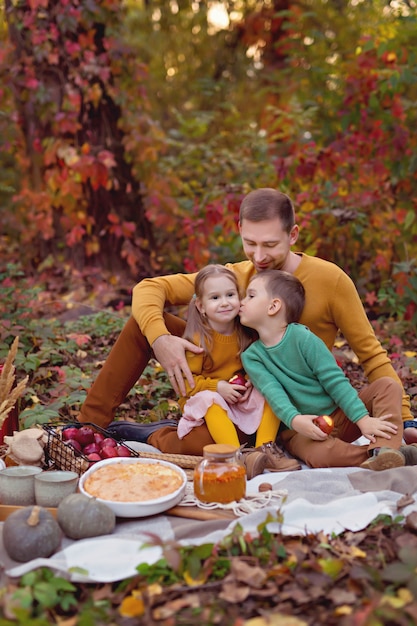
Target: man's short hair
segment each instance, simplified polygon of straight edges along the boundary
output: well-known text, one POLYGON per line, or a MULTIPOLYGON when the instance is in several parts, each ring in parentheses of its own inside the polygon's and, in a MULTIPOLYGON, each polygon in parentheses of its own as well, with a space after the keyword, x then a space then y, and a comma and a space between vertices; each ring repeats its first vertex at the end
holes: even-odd
POLYGON ((295 224, 295 211, 291 199, 285 194, 273 188, 261 188, 252 191, 245 196, 240 207, 239 218, 240 224, 245 219, 249 221, 256 222, 272 219, 277 217, 281 220, 284 230, 289 233, 295 224))

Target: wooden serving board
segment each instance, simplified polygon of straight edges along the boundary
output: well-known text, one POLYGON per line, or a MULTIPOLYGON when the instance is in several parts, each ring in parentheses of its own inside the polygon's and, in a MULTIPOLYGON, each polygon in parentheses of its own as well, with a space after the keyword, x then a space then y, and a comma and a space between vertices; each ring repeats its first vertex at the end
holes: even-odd
POLYGON ((167 515, 205 521, 210 520, 217 520, 222 519, 231 520, 236 519, 236 515, 231 511, 219 509, 214 509, 206 510, 197 508, 199 507, 183 506, 177 505, 166 511, 165 514, 167 515))
MULTIPOLYGON (((175 517, 180 517, 197 520, 205 521, 210 520, 227 519, 231 520, 236 518, 233 512, 219 509, 217 510, 203 510, 196 507, 183 506, 177 505, 166 511, 161 513, 161 515, 171 515, 175 517)), ((5 521, 10 514, 26 507, 0 504, 0 522, 5 521)), ((57 508, 47 508, 47 509, 56 519, 57 512, 57 508)))
MULTIPOLYGON (((10 514, 18 510, 25 508, 26 507, 21 506, 9 505, 0 504, 0 521, 4 521, 10 514)), ((48 510, 55 518, 57 513, 57 508, 49 508, 45 509, 48 510)), ((28 506, 32 506, 34 505, 30 505, 28 506)))

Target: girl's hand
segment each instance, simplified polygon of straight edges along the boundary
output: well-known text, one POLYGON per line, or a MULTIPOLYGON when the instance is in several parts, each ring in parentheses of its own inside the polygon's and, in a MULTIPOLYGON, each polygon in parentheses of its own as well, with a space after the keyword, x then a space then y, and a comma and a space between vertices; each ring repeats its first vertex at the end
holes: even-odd
MULTIPOLYGON (((253 384, 249 381, 247 381, 245 385, 245 391, 241 392, 240 393, 240 398, 238 399, 238 403, 242 403, 246 401, 248 398, 253 388, 253 384)), ((239 386, 239 390, 243 387, 239 386)))
POLYGON ((232 384, 224 380, 218 382, 216 390, 228 404, 234 404, 241 400, 242 396, 241 392, 239 390, 245 391, 245 387, 241 385, 236 385, 232 384))
POLYGON ((374 443, 377 437, 380 437, 386 439, 391 439, 391 435, 395 435, 399 429, 395 424, 385 421, 392 417, 392 414, 387 414, 379 417, 373 417, 369 415, 363 417, 356 423, 361 431, 362 435, 366 437, 370 441, 374 443))
POLYGON ((329 435, 323 432, 313 421, 319 416, 315 415, 304 414, 306 415, 299 414, 293 418, 290 428, 295 431, 304 436, 317 441, 323 441, 327 439, 329 435))

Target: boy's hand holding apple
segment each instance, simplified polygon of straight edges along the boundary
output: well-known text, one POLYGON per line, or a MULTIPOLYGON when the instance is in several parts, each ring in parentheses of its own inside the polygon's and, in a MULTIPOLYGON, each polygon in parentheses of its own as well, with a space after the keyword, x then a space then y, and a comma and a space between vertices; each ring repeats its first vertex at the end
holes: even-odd
MULTIPOLYGON (((323 430, 321 428, 317 421, 320 416, 307 414, 298 414, 293 419, 290 428, 303 435, 311 439, 318 441, 325 441, 329 435, 323 430)), ((325 419, 326 428, 330 428, 325 419)), ((319 421, 323 424, 323 420, 319 421)))
POLYGON ((333 431, 334 425, 332 417, 328 415, 319 415, 315 420, 314 418, 313 423, 319 427, 322 431, 328 435, 333 431))

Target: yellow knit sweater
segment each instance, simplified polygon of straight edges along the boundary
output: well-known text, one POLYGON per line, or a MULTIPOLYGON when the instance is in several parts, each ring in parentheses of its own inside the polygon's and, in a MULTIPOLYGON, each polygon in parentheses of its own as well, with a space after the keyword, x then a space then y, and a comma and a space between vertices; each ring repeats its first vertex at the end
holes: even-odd
MULTIPOLYGON (((366 376, 370 382, 382 376, 389 376, 401 384, 386 351, 379 342, 367 317, 354 283, 344 271, 336 265, 325 260, 299 253, 302 259, 294 275, 303 283, 306 294, 306 302, 300 322, 308 327, 325 342, 328 348, 332 350, 338 331, 343 335, 352 350, 357 356, 366 376)), ((143 280, 133 289, 132 313, 143 333, 151 344, 161 335, 168 334, 162 314, 166 304, 179 305, 188 304, 194 292, 195 273, 172 275, 143 280)), ((226 266, 236 273, 243 297, 250 278, 255 272, 252 262, 244 261, 226 266)), ((403 393, 403 420, 413 419, 410 409, 409 397, 403 393)))
POLYGON ((204 390, 217 391, 217 385, 220 380, 224 380, 228 381, 235 373, 242 369, 242 365, 241 360, 238 354, 239 350, 239 344, 236 331, 231 335, 225 335, 213 332, 213 343, 210 352, 210 360, 203 355, 190 352, 186 353, 188 363, 193 376, 195 387, 191 390, 187 381, 185 379, 186 389, 186 397, 179 398, 179 404, 182 409, 187 399, 199 392, 204 390))

